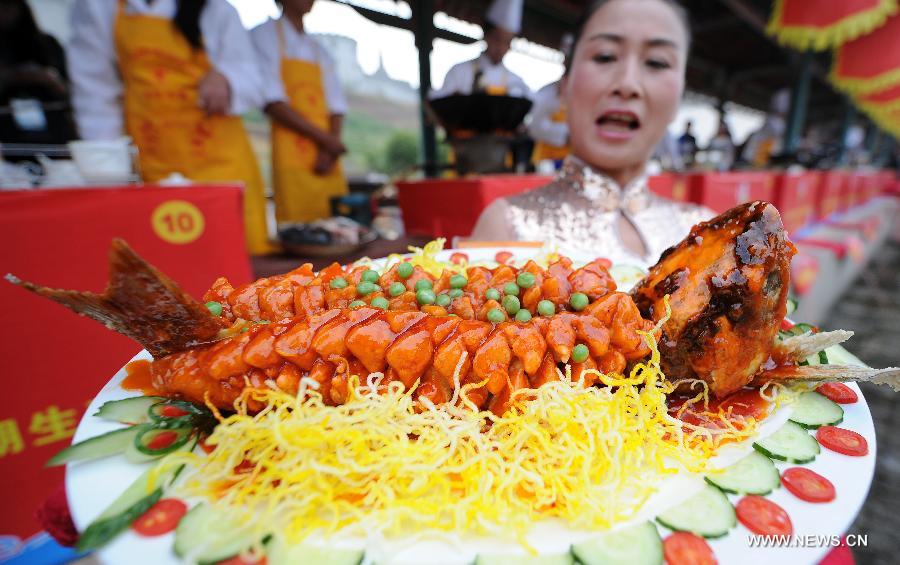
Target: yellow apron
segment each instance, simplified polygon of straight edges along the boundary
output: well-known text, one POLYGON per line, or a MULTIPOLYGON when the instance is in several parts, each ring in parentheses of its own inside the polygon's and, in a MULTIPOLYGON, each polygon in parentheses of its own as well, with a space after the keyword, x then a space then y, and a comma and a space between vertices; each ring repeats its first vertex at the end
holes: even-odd
MULTIPOLYGON (((551 160, 556 161, 564 159, 570 153, 570 148, 568 144, 564 146, 557 146, 539 141, 535 145, 533 156, 533 160, 536 164, 544 160, 551 160)), ((550 118, 555 123, 565 123, 567 119, 566 108, 561 102, 559 107, 550 118)))
POLYGON ((194 181, 239 181, 244 183, 244 221, 248 250, 255 255, 273 251, 268 241, 262 178, 241 119, 236 116, 208 116, 198 105, 198 85, 212 66, 203 50, 195 50, 168 19, 123 12, 124 1, 120 1, 114 34, 120 72, 124 85, 124 108, 125 128, 139 149, 139 162, 143 179, 149 182, 158 181, 177 171, 194 181))
MULTIPOLYGON (((314 170, 318 149, 315 143, 285 127, 272 122, 273 182, 277 222, 308 222, 331 216, 330 197, 347 194, 348 186, 339 161, 326 175, 317 175, 314 170)), ((285 57, 283 20, 279 20, 277 24, 282 82, 291 107, 318 127, 327 131, 330 126, 330 116, 326 101, 321 70, 317 63, 285 57)))

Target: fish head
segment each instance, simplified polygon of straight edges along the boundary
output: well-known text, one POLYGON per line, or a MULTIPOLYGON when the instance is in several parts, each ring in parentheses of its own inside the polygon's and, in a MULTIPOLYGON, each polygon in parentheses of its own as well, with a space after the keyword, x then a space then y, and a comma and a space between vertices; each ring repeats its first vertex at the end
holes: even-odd
POLYGON ((752 201, 733 208, 710 220, 696 225, 684 240, 667 250, 631 292, 633 299, 644 317, 658 322, 666 316, 664 298, 668 294, 671 313, 664 325, 658 343, 662 359, 662 368, 668 379, 703 379, 716 396, 722 397, 747 385, 770 358, 777 333, 786 314, 790 261, 796 250, 786 235, 779 212, 771 203, 752 201))

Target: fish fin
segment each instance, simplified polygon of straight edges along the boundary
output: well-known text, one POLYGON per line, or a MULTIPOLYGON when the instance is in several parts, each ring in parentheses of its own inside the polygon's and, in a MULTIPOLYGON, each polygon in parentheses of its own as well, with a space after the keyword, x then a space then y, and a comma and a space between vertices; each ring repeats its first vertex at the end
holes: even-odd
POLYGON ((833 365, 823 364, 792 367, 790 372, 782 376, 777 373, 771 375, 764 373, 758 378, 757 382, 808 382, 813 383, 836 382, 870 382, 876 384, 882 384, 890 386, 896 392, 900 392, 900 368, 890 367, 882 369, 876 369, 851 365, 833 365))
POLYGON ((797 336, 793 336, 786 338, 776 346, 784 354, 786 358, 799 362, 810 356, 847 340, 854 335, 854 332, 846 330, 836 330, 832 331, 815 333, 808 332, 797 336))
POLYGON ((140 343, 156 358, 187 349, 215 340, 219 331, 228 325, 219 318, 211 314, 207 308, 182 290, 174 281, 141 258, 122 239, 113 239, 109 255, 110 277, 105 291, 101 294, 43 287, 8 274, 6 279, 33 292, 57 302, 79 314, 98 321, 107 327, 140 343))

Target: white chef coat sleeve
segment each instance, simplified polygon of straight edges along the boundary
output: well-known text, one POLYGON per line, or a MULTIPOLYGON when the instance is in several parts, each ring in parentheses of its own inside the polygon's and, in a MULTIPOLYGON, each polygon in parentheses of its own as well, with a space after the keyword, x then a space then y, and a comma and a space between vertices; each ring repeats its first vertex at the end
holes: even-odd
POLYGON ((123 111, 121 101, 123 86, 118 70, 113 34, 113 30, 117 9, 116 0, 76 0, 71 12, 71 38, 67 48, 67 62, 72 84, 72 102, 80 135, 84 139, 113 139, 122 135, 124 130, 123 111))
POLYGON ((333 115, 346 115, 348 108, 348 104, 339 80, 336 69, 337 67, 335 61, 327 51, 317 41, 316 46, 319 53, 319 64, 323 79, 324 93, 329 113, 333 115))
POLYGON ((281 73, 281 57, 276 26, 279 24, 274 20, 269 20, 251 30, 250 34, 259 65, 260 77, 262 81, 264 104, 289 101, 284 89, 281 73))
POLYGON ((507 90, 510 95, 529 99, 533 98, 534 94, 521 77, 507 69, 508 73, 508 81, 507 90))
POLYGON ((264 104, 263 82, 260 75, 257 56, 248 32, 243 26, 235 8, 224 0, 213 0, 207 4, 200 21, 206 52, 214 68, 227 78, 231 91, 231 113, 237 115, 256 108, 262 108, 264 104))
POLYGON ((528 128, 530 135, 536 140, 554 146, 560 147, 565 146, 568 140, 568 125, 564 122, 555 122, 552 117, 559 107, 559 99, 557 93, 557 83, 553 83, 540 89, 535 95, 531 118, 528 128))
POLYGON ((457 64, 450 68, 444 79, 442 86, 438 89, 434 90, 430 96, 432 99, 445 97, 455 94, 470 94, 472 85, 473 77, 472 71, 473 61, 469 61, 457 64))

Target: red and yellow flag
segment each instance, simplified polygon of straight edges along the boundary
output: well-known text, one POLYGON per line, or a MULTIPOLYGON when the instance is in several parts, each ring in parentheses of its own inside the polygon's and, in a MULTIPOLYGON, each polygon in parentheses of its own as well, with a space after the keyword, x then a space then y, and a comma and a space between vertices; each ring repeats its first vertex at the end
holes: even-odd
POLYGON ((780 42, 800 50, 823 50, 839 46, 858 37, 865 35, 882 26, 890 16, 900 11, 900 2, 895 0, 776 0, 767 29, 770 34, 775 36, 780 42))

